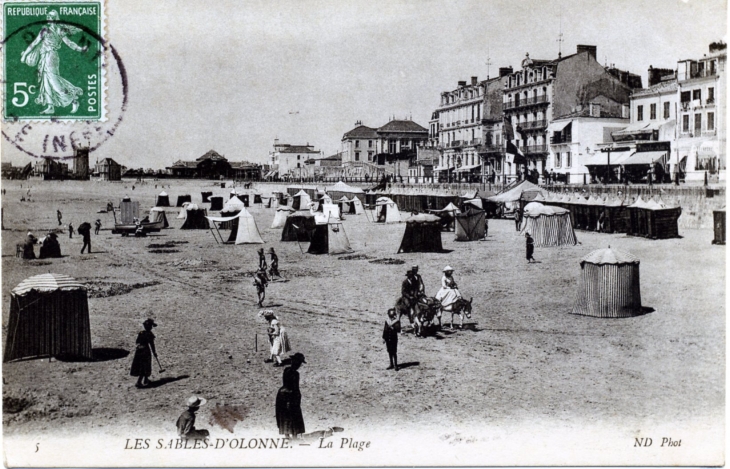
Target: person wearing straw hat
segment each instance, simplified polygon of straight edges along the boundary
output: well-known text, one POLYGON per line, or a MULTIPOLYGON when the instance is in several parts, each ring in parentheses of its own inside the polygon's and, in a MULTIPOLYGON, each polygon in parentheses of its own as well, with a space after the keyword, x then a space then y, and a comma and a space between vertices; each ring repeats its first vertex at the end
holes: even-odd
POLYGON ((444 275, 442 277, 442 285, 435 297, 438 301, 440 301, 443 308, 448 307, 462 297, 459 290, 453 275, 454 269, 447 265, 443 270, 444 275))
POLYGON ((192 439, 201 439, 209 437, 209 433, 208 430, 195 428, 196 415, 195 414, 201 406, 206 404, 207 400, 198 396, 192 396, 187 401, 187 409, 181 414, 176 423, 178 434, 181 438, 192 439))
POLYGON ((526 258, 529 264, 535 261, 534 256, 533 258, 534 248, 534 240, 531 236, 529 232, 525 232, 526 244, 526 258))
POLYGON ((306 363, 304 355, 300 353, 295 353, 291 358, 291 365, 285 368, 283 374, 283 382, 282 387, 278 390, 275 404, 277 425, 280 433, 288 438, 294 438, 306 432, 301 409, 301 393, 299 387, 299 374, 298 370, 302 364, 306 363))
POLYGON ((153 319, 148 319, 143 322, 144 331, 139 332, 136 342, 136 347, 130 372, 130 375, 139 377, 135 386, 139 388, 145 387, 150 384, 149 377, 152 372, 152 356, 157 357, 154 341, 156 337, 152 332, 152 328, 158 326, 153 319))

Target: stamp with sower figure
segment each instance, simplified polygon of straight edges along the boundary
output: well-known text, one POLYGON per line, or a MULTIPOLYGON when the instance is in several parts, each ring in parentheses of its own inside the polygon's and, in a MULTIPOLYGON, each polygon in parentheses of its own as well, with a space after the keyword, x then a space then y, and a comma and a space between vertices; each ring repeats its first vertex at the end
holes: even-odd
POLYGON ((4 56, 4 120, 9 121, 48 120, 60 121, 69 120, 103 121, 105 117, 103 74, 104 60, 103 45, 99 40, 103 35, 103 2, 9 2, 3 4, 4 56))

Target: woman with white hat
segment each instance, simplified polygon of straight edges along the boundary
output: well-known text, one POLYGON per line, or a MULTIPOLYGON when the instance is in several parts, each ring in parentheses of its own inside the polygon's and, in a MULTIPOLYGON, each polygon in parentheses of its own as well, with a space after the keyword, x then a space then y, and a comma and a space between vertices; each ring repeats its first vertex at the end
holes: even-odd
POLYGON ((444 274, 441 281, 442 286, 435 296, 435 298, 441 302, 442 307, 446 308, 458 300, 462 298, 461 294, 453 277, 454 268, 447 266, 443 270, 444 274))

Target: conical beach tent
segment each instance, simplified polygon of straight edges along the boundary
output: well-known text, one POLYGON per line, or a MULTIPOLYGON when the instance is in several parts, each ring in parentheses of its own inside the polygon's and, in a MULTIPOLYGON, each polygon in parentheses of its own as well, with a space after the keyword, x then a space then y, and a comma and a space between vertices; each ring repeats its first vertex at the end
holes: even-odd
POLYGON ((167 193, 163 191, 157 196, 155 206, 160 207, 168 207, 170 206, 169 197, 167 193))
POLYGON ((642 314, 640 290, 639 259, 630 254, 608 248, 594 251, 581 260, 581 273, 577 298, 572 313, 597 317, 612 318, 630 317, 642 314))
POLYGON ((530 202, 525 207, 523 215, 523 221, 521 233, 530 233, 533 238, 536 247, 547 247, 567 245, 576 245, 577 242, 570 218, 569 210, 560 207, 550 206, 546 206, 538 202, 530 202))
POLYGON ((308 208, 311 201, 310 197, 307 193, 301 190, 295 194, 292 198, 292 202, 291 207, 296 210, 303 210, 308 208))
MULTIPOLYGON (((207 219, 217 224, 229 223, 231 227, 231 233, 225 242, 221 235, 221 240, 225 243, 246 244, 263 244, 264 242, 253 217, 244 207, 239 213, 231 217, 210 217, 206 216, 207 219)), ((218 230, 218 226, 215 227, 220 237, 220 233, 218 230)))
POLYGON ((27 278, 11 291, 8 327, 3 362, 24 358, 70 356, 92 359, 92 351, 87 292, 85 286, 69 276, 49 273, 27 278))
POLYGON ((439 252, 443 251, 441 236, 440 219, 438 216, 427 214, 420 214, 406 218, 406 227, 398 253, 421 252, 439 252))
POLYGON ((209 229, 210 227, 208 220, 206 218, 207 214, 207 210, 203 208, 199 208, 196 204, 191 204, 186 207, 186 216, 184 224, 179 228, 183 230, 194 229, 209 229))
POLYGON ((332 221, 322 224, 317 224, 312 234, 312 238, 307 252, 311 254, 338 254, 350 252, 352 251, 344 226, 340 221, 332 221))
POLYGON ((349 210, 346 214, 352 214, 359 215, 364 213, 364 208, 360 199, 354 196, 353 196, 351 200, 349 202, 349 210))
POLYGON ((314 216, 307 210, 301 210, 290 214, 287 218, 282 233, 281 241, 310 241, 311 237, 316 225, 314 216))
POLYGON ((155 223, 163 220, 163 228, 169 228, 169 223, 167 219, 166 214, 163 208, 159 207, 154 207, 150 209, 149 219, 150 223, 155 223))
POLYGON ((467 212, 456 214, 455 219, 455 228, 456 240, 461 241, 470 241, 483 239, 486 235, 486 213, 482 210, 469 209, 467 212))
POLYGON ((296 212, 295 210, 287 206, 281 206, 277 208, 271 227, 273 229, 281 229, 285 227, 287 217, 291 214, 296 212))

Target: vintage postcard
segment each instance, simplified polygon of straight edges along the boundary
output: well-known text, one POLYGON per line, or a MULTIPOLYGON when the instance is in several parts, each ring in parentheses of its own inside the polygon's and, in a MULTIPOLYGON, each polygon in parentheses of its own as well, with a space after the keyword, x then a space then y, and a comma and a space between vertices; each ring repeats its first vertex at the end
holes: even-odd
POLYGON ((725 465, 727 3, 722 0, 368 1, 282 1, 2 0, 1 218, 2 268, 2 460, 7 467, 712 466, 725 465))

